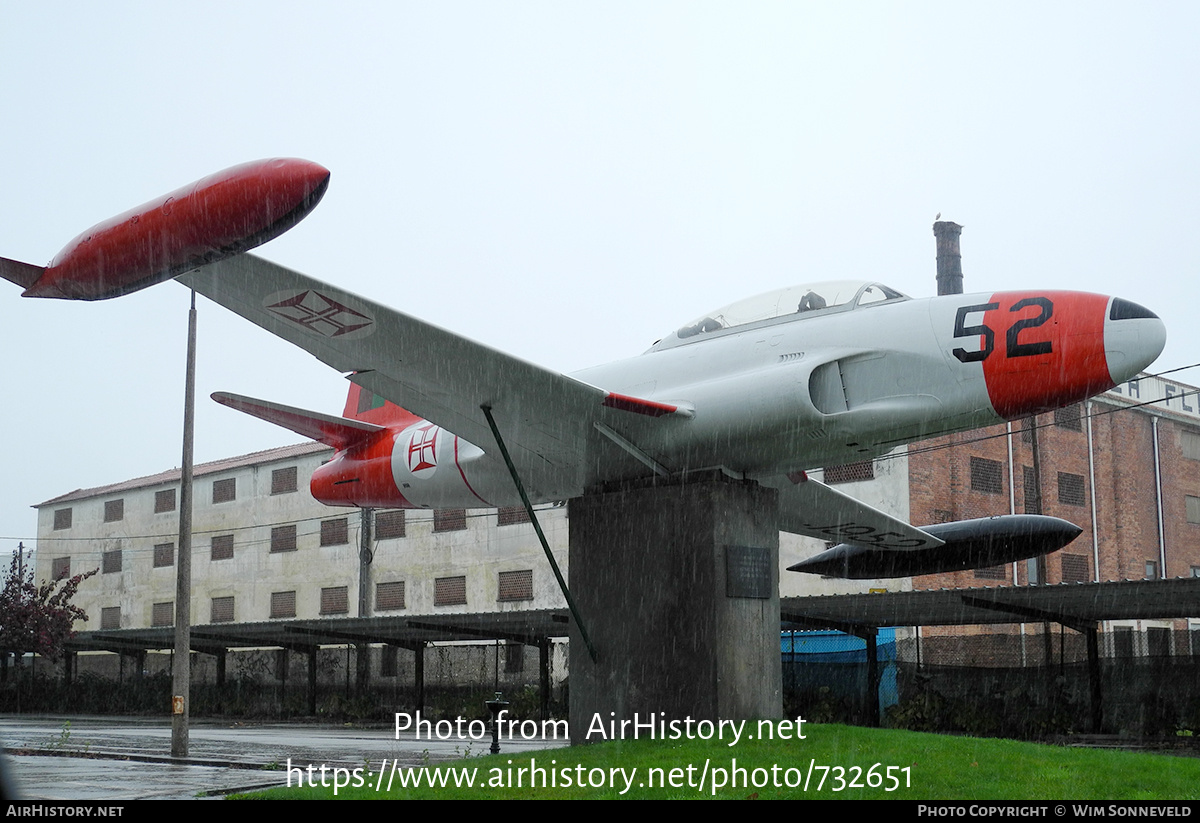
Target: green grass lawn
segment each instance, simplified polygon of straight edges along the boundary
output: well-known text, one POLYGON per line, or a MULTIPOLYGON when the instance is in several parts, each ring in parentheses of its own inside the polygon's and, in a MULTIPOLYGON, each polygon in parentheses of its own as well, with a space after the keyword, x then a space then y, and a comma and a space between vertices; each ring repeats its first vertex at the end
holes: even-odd
MULTIPOLYGON (((422 785, 401 788, 399 773, 392 777, 392 790, 385 791, 392 766, 382 780, 384 791, 375 790, 381 763, 372 763, 358 774, 365 787, 337 789, 337 798, 546 799, 607 798, 889 798, 953 800, 1200 799, 1200 759, 1104 750, 1075 749, 1005 740, 973 738, 843 726, 805 724, 806 740, 743 740, 731 748, 726 742, 629 740, 580 747, 472 758, 409 773, 409 779, 421 774, 422 785), (455 787, 455 778, 473 777, 473 787, 455 787), (429 787, 431 772, 449 785, 429 787), (530 786, 531 760, 538 769, 535 786, 530 786)), ((334 798, 333 773, 327 773, 328 788, 282 788, 243 797, 270 799, 334 798)), ((353 774, 342 774, 341 782, 355 782, 353 774)))

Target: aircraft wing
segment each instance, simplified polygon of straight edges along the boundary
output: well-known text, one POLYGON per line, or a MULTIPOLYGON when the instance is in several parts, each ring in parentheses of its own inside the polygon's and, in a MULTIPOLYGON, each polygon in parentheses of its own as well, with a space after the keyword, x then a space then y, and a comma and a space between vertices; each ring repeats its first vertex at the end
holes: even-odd
POLYGON ((592 424, 611 395, 605 391, 467 339, 423 321, 252 255, 242 253, 179 277, 178 281, 278 336, 302 348, 367 389, 489 451, 495 441, 480 406, 489 405, 528 491, 541 499, 570 498, 582 492, 589 438, 595 440, 592 424))
POLYGON ((766 478, 762 483, 778 490, 780 530, 837 543, 849 543, 875 549, 900 552, 935 548, 944 545, 943 540, 820 482, 799 474, 766 478))

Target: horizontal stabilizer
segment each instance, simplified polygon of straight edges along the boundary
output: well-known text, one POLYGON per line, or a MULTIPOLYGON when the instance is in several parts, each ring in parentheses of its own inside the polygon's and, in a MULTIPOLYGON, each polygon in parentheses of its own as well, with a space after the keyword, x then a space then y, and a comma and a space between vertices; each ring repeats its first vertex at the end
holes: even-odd
POLYGON ((45 268, 38 266, 0 257, 0 277, 26 289, 30 288, 45 272, 45 268))
POLYGON ((833 488, 801 474, 765 478, 760 482, 777 490, 779 503, 779 530, 833 542, 844 542, 902 553, 941 546, 943 541, 926 530, 922 530, 833 488))
POLYGON ((1049 516, 1024 514, 1000 516, 925 526, 923 530, 945 542, 940 546, 910 551, 890 551, 844 543, 789 567, 789 570, 842 578, 863 579, 906 577, 996 566, 1050 553, 1067 545, 1083 532, 1079 527, 1065 520, 1049 516))
POLYGON ((283 427, 309 438, 340 450, 348 448, 387 429, 383 426, 301 409, 267 401, 221 392, 212 394, 212 399, 222 404, 283 427))

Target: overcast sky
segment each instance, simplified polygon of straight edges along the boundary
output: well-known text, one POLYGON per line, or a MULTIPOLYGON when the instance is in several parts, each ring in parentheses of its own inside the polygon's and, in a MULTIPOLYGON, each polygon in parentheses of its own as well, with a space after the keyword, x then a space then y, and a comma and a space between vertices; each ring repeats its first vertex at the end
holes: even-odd
MULTIPOLYGON (((849 277, 878 279, 914 296, 934 293, 934 214, 961 223, 966 291, 1058 287, 1122 295, 1154 309, 1167 323, 1168 345, 1156 371, 1200 361, 1195 315, 1200 299, 1200 158, 1196 100, 1200 7, 1193 3, 402 3, 29 3, 0 1, 0 255, 41 264, 94 223, 228 166, 273 155, 309 158, 332 170, 330 189, 314 214, 259 254, 562 372, 630 356, 701 312, 754 293, 802 281, 849 277)), ((0 551, 36 534, 33 504, 67 492, 178 466, 188 292, 172 283, 110 302, 87 304, 21 299, 18 287, 0 282, 2 420, 8 464, 0 474, 0 551)), ((346 381, 316 359, 201 300, 196 453, 200 462, 298 441, 296 436, 207 401, 212 391, 226 390, 340 414, 346 381)), ((1200 370, 1174 376, 1200 384, 1200 370)))

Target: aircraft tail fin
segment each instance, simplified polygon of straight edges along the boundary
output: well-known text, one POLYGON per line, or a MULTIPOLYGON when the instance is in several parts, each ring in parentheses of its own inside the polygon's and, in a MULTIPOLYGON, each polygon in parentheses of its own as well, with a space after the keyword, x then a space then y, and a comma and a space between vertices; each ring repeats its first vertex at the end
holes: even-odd
POLYGON ((367 389, 351 381, 343 414, 343 418, 370 423, 380 426, 406 426, 423 419, 402 408, 367 389))
POLYGON ((227 393, 219 392, 212 395, 212 399, 219 403, 283 427, 309 438, 341 450, 352 447, 373 437, 388 427, 382 425, 310 411, 271 402, 227 393))
POLYGON ((25 289, 29 288, 40 279, 45 271, 44 267, 37 266, 6 258, 0 257, 0 276, 9 281, 25 289))

